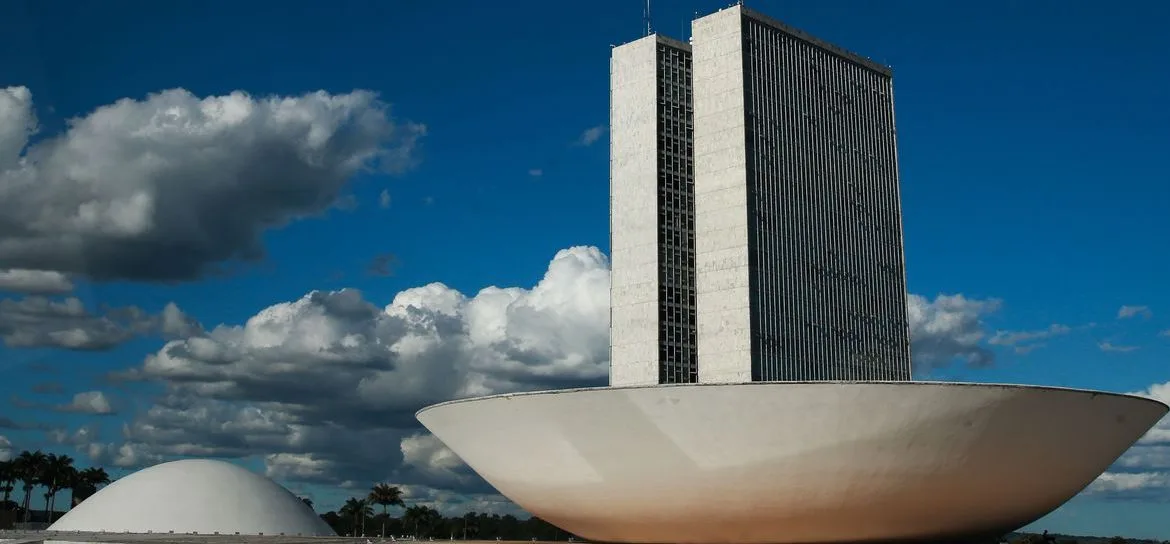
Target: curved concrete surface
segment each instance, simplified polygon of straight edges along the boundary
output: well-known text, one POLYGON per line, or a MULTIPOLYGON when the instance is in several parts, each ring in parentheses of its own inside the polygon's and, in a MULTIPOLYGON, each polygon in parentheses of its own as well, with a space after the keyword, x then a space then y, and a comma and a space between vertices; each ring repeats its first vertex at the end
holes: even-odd
POLYGON ((155 533, 177 533, 265 535, 335 536, 335 532, 305 503, 274 481, 233 464, 211 460, 181 460, 152 466, 115 481, 81 503, 49 527, 47 531, 59 531, 155 533))
POLYGON ((443 403, 420 410, 418 419, 488 482, 528 511, 582 537, 598 541, 691 544, 730 543, 820 543, 960 539, 1003 534, 1044 516, 1087 486, 1167 412, 1167 406, 1154 400, 1108 393, 1039 387, 923 382, 821 383, 722 384, 583 389, 497 396, 443 403))

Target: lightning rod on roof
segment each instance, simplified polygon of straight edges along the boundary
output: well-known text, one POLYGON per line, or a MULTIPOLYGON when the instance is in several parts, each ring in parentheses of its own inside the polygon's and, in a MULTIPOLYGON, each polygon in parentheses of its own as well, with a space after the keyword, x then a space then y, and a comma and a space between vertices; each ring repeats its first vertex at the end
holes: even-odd
POLYGON ((645 36, 648 36, 652 34, 651 19, 651 0, 646 0, 643 20, 645 28, 645 36))

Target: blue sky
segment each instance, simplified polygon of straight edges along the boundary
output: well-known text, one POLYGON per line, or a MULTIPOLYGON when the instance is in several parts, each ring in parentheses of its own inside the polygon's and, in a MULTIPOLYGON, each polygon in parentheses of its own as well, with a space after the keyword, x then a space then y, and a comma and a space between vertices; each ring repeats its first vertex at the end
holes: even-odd
MULTIPOLYGON (((23 224, 0 225, 0 269, 33 268, 67 273, 73 290, 54 290, 48 300, 76 297, 96 320, 110 307, 135 307, 155 317, 172 301, 191 326, 242 325, 261 310, 316 290, 359 289, 365 302, 383 308, 402 291, 439 282, 448 290, 410 291, 404 299, 440 305, 455 290, 472 299, 484 286, 521 287, 536 308, 562 285, 543 277, 558 262, 577 272, 600 265, 582 248, 553 260, 562 249, 587 245, 608 253, 608 47, 640 36, 643 4, 635 0, 562 3, 520 1, 510 3, 300 2, 118 2, 107 5, 28 1, 5 6, 0 21, 0 89, 26 87, 38 124, 28 143, 54 159, 57 172, 87 172, 119 199, 144 186, 171 208, 149 228, 109 236, 59 260, 4 248, 23 224), (257 102, 272 96, 294 99, 319 90, 336 97, 364 89, 378 94, 379 130, 345 127, 353 147, 321 150, 327 159, 386 145, 402 155, 383 159, 395 173, 307 165, 303 171, 245 154, 276 121, 254 124, 251 139, 148 141, 150 133, 114 133, 148 121, 150 112, 243 90, 257 102), (215 232, 238 219, 266 255, 215 274, 201 268, 179 279, 141 271, 197 257, 192 247, 249 246, 215 232), (280 205, 261 205, 276 188, 215 192, 292 174, 333 176, 331 190, 291 189, 280 205), (92 139, 66 123, 123 100, 139 101, 119 123, 91 124, 92 139), (390 274, 370 274, 368 265, 380 255, 393 255, 390 274), (110 146, 126 161, 110 166, 93 157, 110 146), (147 95, 181 87, 191 94, 152 102, 147 95), (191 211, 182 204, 196 195, 216 203, 191 211)), ((894 67, 909 290, 935 305, 939 294, 963 295, 949 332, 983 334, 960 342, 952 358, 918 374, 927 378, 1057 385, 1132 392, 1170 381, 1170 292, 1165 285, 1170 271, 1170 173, 1164 149, 1170 138, 1170 76, 1164 68, 1170 7, 1162 3, 1054 2, 787 2, 754 0, 748 6, 894 67), (963 361, 977 351, 994 354, 994 365, 975 367, 963 361), (1009 333, 1049 331, 1028 344, 1009 333)), ((41 342, 12 341, 30 316, 7 327, 0 312, 1 418, 0 432, 17 450, 40 447, 113 466, 191 454, 219 454, 271 473, 328 506, 352 492, 336 485, 370 472, 417 487, 418 496, 489 504, 465 472, 419 453, 435 446, 402 426, 349 422, 362 441, 390 451, 383 467, 361 467, 379 453, 365 457, 232 435, 243 427, 223 423, 256 412, 272 427, 305 431, 307 423, 280 419, 259 379, 219 395, 227 377, 182 380, 173 367, 144 369, 144 361, 186 336, 159 320, 122 318, 127 334, 107 349, 62 349, 53 328, 113 330, 89 319, 40 324, 41 342), (77 393, 100 391, 111 407, 81 402, 84 413, 60 409, 77 393), (146 379, 111 382, 109 374, 140 369, 146 379), (151 431, 197 418, 201 425, 151 431), (199 395, 214 397, 215 406, 197 405, 199 395)), ((1065 532, 1170 537, 1163 510, 1170 491, 1157 487, 1136 497, 1086 493, 1036 527, 1065 532)), ((102 200, 101 189, 63 184, 45 166, 38 190, 18 190, 16 173, 0 179, 2 217, 55 213, 53 198, 102 200)), ((726 2, 683 0, 654 5, 655 30, 685 39, 691 16, 720 9, 726 2)), ((377 405, 383 415, 450 394, 537 385, 535 377, 477 377, 462 389, 403 395, 401 405, 377 405)), ((549 347, 558 357, 584 353, 593 366, 572 369, 563 384, 595 383, 604 365, 594 336, 549 347)), ((545 322, 595 332, 594 312, 576 311, 545 322)), ((380 325, 342 323, 327 307, 328 330, 379 330, 380 325)), ((47 236, 36 242, 56 248, 98 234, 69 231, 74 238, 47 236)), ((1167 482, 1165 454, 1158 463, 1138 468, 1167 482)), ((0 130, 0 175, 21 167, 6 159, 0 130)), ((35 293, 13 291, 0 296, 14 305, 35 293)), ((585 289, 594 280, 583 275, 564 289, 585 289)), ((226 331, 215 337, 221 348, 239 340, 226 331)), ((395 374, 392 385, 417 383, 395 374)), ((230 352, 257 365, 244 349, 230 352)))

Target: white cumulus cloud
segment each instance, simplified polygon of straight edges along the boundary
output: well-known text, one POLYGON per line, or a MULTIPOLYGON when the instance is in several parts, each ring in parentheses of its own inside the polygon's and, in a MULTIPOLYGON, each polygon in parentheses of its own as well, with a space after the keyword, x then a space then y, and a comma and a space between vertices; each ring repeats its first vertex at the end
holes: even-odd
POLYGON ((88 391, 75 394, 70 403, 59 406, 60 410, 64 411, 98 415, 112 415, 115 411, 109 400, 102 391, 88 391))
POLYGON ((1118 319, 1126 319, 1140 316, 1148 319, 1153 316, 1153 312, 1148 306, 1140 305, 1122 305, 1119 310, 1117 316, 1118 319))
POLYGON ((0 270, 0 291, 5 291, 28 294, 43 295, 55 295, 66 294, 74 290, 74 285, 67 275, 54 271, 31 270, 21 269, 13 269, 9 270, 0 270))
POLYGON ((981 300, 968 298, 962 295, 937 295, 932 301, 920 295, 910 294, 908 298, 908 318, 910 329, 912 357, 916 370, 926 371, 958 362, 973 366, 987 366, 994 362, 994 353, 983 344, 987 335, 982 318, 999 310, 1001 303, 998 299, 981 300))
POLYGON ((0 88, 0 270, 10 278, 30 270, 84 275, 97 280, 183 280, 199 277, 228 260, 262 258, 261 233, 294 220, 326 211, 341 198, 354 175, 369 168, 396 173, 414 164, 416 142, 426 131, 422 125, 392 121, 387 105, 367 90, 341 94, 314 92, 296 96, 255 97, 241 91, 219 96, 198 97, 183 89, 164 90, 141 99, 123 99, 73 119, 63 133, 30 144, 37 127, 32 91, 23 87, 0 88))
POLYGON ((589 146, 597 142, 604 134, 607 128, 605 125, 598 125, 587 129, 582 132, 577 141, 578 144, 584 146, 589 146))
POLYGON ((1102 341, 1097 344, 1099 349, 1104 352, 1126 353, 1138 350, 1138 346, 1130 345, 1125 345, 1115 344, 1109 341, 1102 341))
MULTIPOLYGON (((541 281, 532 287, 488 287, 471 296, 437 283, 401 291, 385 306, 376 305, 357 291, 312 292, 299 299, 266 308, 241 325, 221 325, 197 335, 169 342, 122 378, 160 381, 168 387, 165 395, 124 429, 125 442, 136 455, 120 455, 117 459, 153 460, 173 455, 242 456, 262 455, 271 475, 314 482, 385 479, 392 475, 406 485, 427 483, 484 491, 488 489, 431 436, 419 433, 413 414, 422 405, 458 397, 509 391, 603 384, 608 373, 608 259, 596 248, 576 247, 557 252, 541 281)), ((121 446, 111 443, 98 446, 99 453, 112 459, 121 446)))

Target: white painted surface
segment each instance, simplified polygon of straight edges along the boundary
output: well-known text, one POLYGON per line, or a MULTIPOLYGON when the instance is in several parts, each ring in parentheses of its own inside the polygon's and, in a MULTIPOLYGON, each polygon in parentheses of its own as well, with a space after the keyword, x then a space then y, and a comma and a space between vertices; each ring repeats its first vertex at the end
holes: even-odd
POLYGON ((1036 387, 918 382, 874 383, 820 383, 716 384, 593 389, 498 396, 441 404, 419 411, 418 419, 499 491, 534 514, 590 540, 615 542, 728 543, 811 543, 954 538, 1011 531, 1050 512, 1089 484, 1167 412, 1167 406, 1147 399, 1087 391, 1036 387))
POLYGON ((695 170, 695 220, 697 331, 699 381, 703 383, 731 383, 751 381, 751 339, 748 244, 747 178, 742 26, 740 8, 736 6, 695 20, 692 24, 695 170))
POLYGON ((611 299, 611 352, 610 383, 617 385, 644 385, 658 383, 658 295, 659 279, 658 266, 657 57, 657 36, 652 35, 614 48, 611 55, 610 165, 611 299))
POLYGON ((315 512, 282 486, 267 478, 230 463, 211 460, 182 460, 152 466, 115 481, 75 507, 50 527, 49 531, 63 531, 155 533, 182 533, 219 534, 333 536, 334 532, 315 512))

